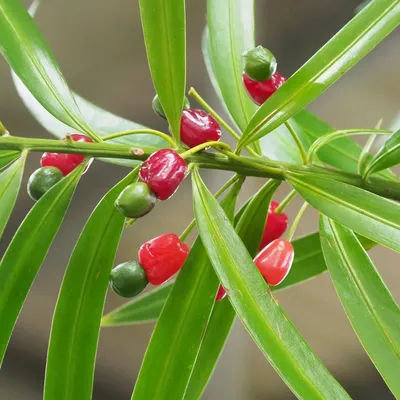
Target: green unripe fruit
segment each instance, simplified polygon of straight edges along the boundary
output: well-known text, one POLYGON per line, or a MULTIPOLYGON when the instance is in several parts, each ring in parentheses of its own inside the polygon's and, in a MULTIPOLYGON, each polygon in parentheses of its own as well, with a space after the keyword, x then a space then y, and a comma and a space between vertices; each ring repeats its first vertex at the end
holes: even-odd
POLYGON ((137 182, 126 187, 120 194, 115 203, 116 208, 126 217, 131 218, 138 218, 143 216, 150 212, 153 209, 157 199, 155 195, 147 184, 143 182, 137 182))
POLYGON ((141 265, 137 262, 126 262, 121 264, 116 267, 111 271, 110 280, 110 284, 114 292, 123 297, 129 298, 137 295, 143 291, 148 284, 148 280, 145 271, 141 265))
POLYGON ((42 167, 34 172, 30 177, 27 186, 27 190, 30 197, 34 200, 38 200, 50 189, 58 182, 63 178, 63 174, 58 168, 54 167, 42 167))
POLYGON ((257 46, 243 54, 244 66, 244 71, 248 77, 255 81, 264 81, 270 79, 276 71, 277 67, 277 62, 273 54, 267 49, 261 46, 257 46))
MULTIPOLYGON (((161 117, 165 119, 167 119, 161 104, 159 98, 157 94, 153 99, 152 103, 152 107, 155 113, 159 115, 161 117)), ((190 108, 190 104, 188 99, 185 97, 184 101, 184 105, 183 107, 184 109, 188 109, 190 108)))

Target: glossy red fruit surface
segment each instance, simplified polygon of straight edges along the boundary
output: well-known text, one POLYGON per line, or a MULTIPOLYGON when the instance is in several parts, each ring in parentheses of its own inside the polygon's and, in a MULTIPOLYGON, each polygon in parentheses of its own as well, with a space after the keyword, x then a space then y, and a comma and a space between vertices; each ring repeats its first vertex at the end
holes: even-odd
POLYGON ((281 283, 285 278, 289 272, 293 262, 294 256, 294 250, 292 244, 285 239, 281 238, 275 240, 268 245, 254 258, 254 262, 262 275, 270 286, 275 286, 281 283))
POLYGON ((181 126, 180 137, 182 142, 186 145, 191 148, 206 142, 209 141, 219 141, 221 137, 221 130, 218 123, 211 115, 200 109, 191 109, 187 110, 183 110, 181 122, 181 126))
POLYGON ((160 200, 166 200, 172 196, 178 188, 184 178, 187 171, 187 165, 185 161, 178 153, 171 149, 162 149, 152 154, 143 164, 140 170, 139 175, 140 179, 148 184, 152 190, 160 200))
POLYGON ((227 293, 223 286, 221 285, 220 285, 217 293, 215 301, 217 302, 225 298, 227 294, 227 293))
MULTIPOLYGON (((71 172, 79 165, 84 161, 84 156, 79 154, 52 153, 47 152, 42 155, 41 162, 41 167, 48 167, 50 166, 58 168, 62 173, 65 176, 71 172)), ((78 142, 94 142, 90 138, 84 135, 80 134, 73 134, 69 136, 73 141, 78 142)), ((65 138, 61 139, 65 141, 65 138)))
POLYGON ((242 78, 243 83, 246 90, 248 94, 251 98, 257 105, 261 105, 281 86, 286 82, 286 78, 281 75, 276 71, 273 76, 268 80, 258 82, 253 80, 243 73, 242 78))
POLYGON ((138 254, 139 262, 145 270, 148 281, 153 285, 159 285, 163 283, 173 276, 183 265, 189 252, 188 246, 184 243, 180 241, 178 236, 172 233, 168 233, 157 237, 143 244, 140 248, 138 254))
POLYGON ((270 204, 266 224, 264 230, 263 235, 260 246, 260 250, 266 246, 274 240, 280 237, 284 233, 287 228, 288 222, 288 216, 284 213, 276 214, 275 210, 279 205, 279 203, 272 201, 270 204))

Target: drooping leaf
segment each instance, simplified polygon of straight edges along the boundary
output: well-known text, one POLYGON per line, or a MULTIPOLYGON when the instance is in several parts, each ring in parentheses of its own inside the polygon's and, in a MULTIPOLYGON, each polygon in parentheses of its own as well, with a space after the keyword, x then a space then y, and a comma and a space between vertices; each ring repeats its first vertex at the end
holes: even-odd
MULTIPOLYGON (((214 305, 217 288, 219 283, 200 238, 197 238, 182 269, 179 273, 158 320, 146 352, 133 394, 131 399, 158 399, 167 398, 173 393, 173 399, 183 399, 190 378, 201 346, 203 337, 214 305)), ((227 213, 233 217, 237 196, 244 180, 238 180, 233 186, 222 202, 227 213)))
POLYGON ((400 163, 400 130, 398 130, 389 137, 380 150, 373 158, 367 166, 365 171, 367 175, 392 167, 400 163))
POLYGON ((19 77, 32 94, 43 106, 47 110, 58 119, 69 126, 85 133, 97 141, 98 136, 87 123, 83 117, 52 53, 30 15, 19 0, 1 0, 0 5, 0 51, 13 70, 19 77))
POLYGON ((45 381, 44 396, 46 400, 59 399, 92 399, 92 394, 95 362, 100 326, 100 322, 106 295, 109 278, 124 225, 125 218, 115 207, 114 203, 121 192, 126 186, 137 180, 138 169, 135 169, 104 196, 88 220, 80 236, 72 254, 64 277, 54 314, 48 350, 45 381))
POLYGON ((25 163, 26 154, 22 154, 22 156, 9 167, 0 174, 0 240, 1 238, 10 216, 15 204, 19 191, 25 163))
POLYGON ((240 149, 272 131, 314 100, 347 71, 369 52, 395 28, 400 24, 400 0, 374 0, 349 22, 324 46, 292 76, 288 80, 270 99, 263 104, 250 121, 238 145, 240 149))
POLYGON ((0 364, 1 364, 13 329, 21 309, 37 273, 62 222, 83 169, 83 164, 54 186, 37 202, 28 214, 14 236, 0 263, 0 318, 1 322, 0 337, 0 364))
POLYGON ((141 18, 149 66, 153 81, 154 86, 172 131, 173 135, 178 143, 180 142, 180 124, 185 94, 186 78, 186 34, 185 11, 185 0, 139 0, 141 18))
POLYGON ((371 193, 351 185, 323 177, 313 173, 294 171, 288 171, 285 175, 287 180, 305 200, 322 213, 326 215, 330 218, 341 223, 361 235, 376 242, 384 245, 397 251, 400 251, 400 205, 395 202, 371 193))
POLYGON ((399 378, 400 364, 400 310, 396 302, 385 285, 368 255, 352 231, 324 216, 320 218, 320 229, 322 248, 327 265, 338 295, 349 319, 361 343, 379 372, 396 398, 400 397, 400 382, 399 378))
POLYGON ((0 169, 4 168, 6 166, 19 157, 21 153, 17 151, 13 151, 3 150, 1 151, 0 152, 0 169))
POLYGON ((194 196, 194 207, 199 233, 219 278, 229 294, 230 300, 238 316, 258 346, 297 397, 311 399, 323 398, 348 399, 349 397, 312 351, 287 317, 258 271, 244 245, 225 216, 221 208, 201 180, 197 170, 193 171, 194 196))

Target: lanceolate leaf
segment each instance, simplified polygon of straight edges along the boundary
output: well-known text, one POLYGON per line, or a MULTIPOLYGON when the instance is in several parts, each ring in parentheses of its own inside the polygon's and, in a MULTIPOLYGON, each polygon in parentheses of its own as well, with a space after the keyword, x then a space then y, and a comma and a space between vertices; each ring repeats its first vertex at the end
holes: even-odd
POLYGON ((81 114, 73 96, 53 56, 44 39, 30 15, 19 0, 1 0, 0 5, 0 51, 10 66, 23 82, 36 99, 52 114, 59 120, 97 140, 98 136, 89 126, 81 114))
MULTIPOLYGON (((145 356, 133 394, 131 399, 162 399, 170 397, 173 392, 173 399, 183 399, 202 341, 215 301, 215 297, 219 283, 200 238, 197 238, 182 269, 179 274, 158 320, 145 356)), ((238 180, 221 203, 228 214, 233 218, 237 196, 244 180, 238 180)))
POLYGON ((125 218, 115 207, 114 203, 121 192, 126 186, 137 180, 138 168, 132 172, 105 195, 88 220, 81 234, 73 252, 65 274, 54 314, 48 351, 45 382, 44 398, 48 400, 91 399, 92 393, 96 353, 99 335, 100 324, 110 273, 124 225, 125 218))
POLYGON ((0 151, 0 169, 4 168, 6 166, 16 159, 20 156, 20 153, 16 151, 11 151, 4 150, 0 151))
POLYGON ((62 222, 84 166, 80 166, 46 193, 35 205, 28 214, 16 233, 1 261, 0 266, 0 316, 1 323, 0 336, 0 365, 2 360, 17 318, 36 275, 62 222))
POLYGON ((396 398, 400 397, 400 382, 399 378, 400 364, 400 311, 396 302, 385 285, 372 262, 356 237, 350 230, 322 215, 320 222, 321 239, 324 256, 331 276, 340 300, 353 327, 363 346, 390 389, 396 398))
POLYGON ((239 143, 240 149, 272 131, 315 99, 370 51, 394 29, 400 23, 400 0, 374 0, 346 25, 323 47, 308 61, 258 110, 249 123, 239 143))
POLYGON ((180 123, 185 95, 186 77, 186 37, 185 14, 185 0, 139 0, 140 10, 143 30, 149 66, 155 88, 164 111, 169 123, 174 136, 178 143, 180 142, 180 123))
POLYGON ((23 154, 20 159, 16 161, 9 167, 0 174, 0 240, 3 233, 7 223, 15 204, 19 191, 25 163, 26 155, 27 154, 23 154))
POLYGON ((392 167, 400 163, 400 130, 398 130, 390 136, 381 149, 376 155, 370 162, 366 169, 366 174, 370 174, 379 171, 392 167))
POLYGON ((254 340, 285 382, 297 397, 311 399, 327 398, 344 399, 350 398, 343 389, 331 375, 305 342, 287 317, 256 268, 244 245, 225 216, 221 208, 201 180, 199 173, 195 169, 193 173, 194 195, 194 207, 199 233, 219 278, 229 294, 230 300, 237 314, 254 340))
POLYGON ((376 195, 351 185, 322 177, 313 173, 307 173, 295 171, 287 171, 286 178, 290 184, 294 187, 305 200, 322 213, 346 226, 361 235, 395 250, 400 252, 400 205, 392 201, 376 195))

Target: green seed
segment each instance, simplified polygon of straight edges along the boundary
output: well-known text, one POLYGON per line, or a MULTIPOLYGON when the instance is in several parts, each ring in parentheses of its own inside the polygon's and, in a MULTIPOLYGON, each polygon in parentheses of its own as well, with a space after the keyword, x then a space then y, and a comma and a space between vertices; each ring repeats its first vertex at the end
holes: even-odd
MULTIPOLYGON (((159 98, 157 94, 153 99, 152 103, 152 107, 155 113, 159 115, 161 117, 165 119, 167 119, 161 104, 159 98)), ((185 97, 184 101, 184 105, 183 107, 184 109, 188 109, 190 108, 190 104, 188 99, 185 97)))
POLYGON ((111 271, 110 280, 110 284, 114 292, 123 297, 127 297, 128 298, 136 296, 144 290, 148 283, 145 271, 141 265, 137 262, 126 262, 121 264, 116 267, 111 271))
POLYGON ((42 167, 34 172, 30 177, 27 186, 28 193, 30 197, 34 200, 38 200, 50 189, 63 178, 63 174, 58 168, 54 167, 42 167))
POLYGON ((277 67, 277 62, 273 54, 267 49, 261 46, 258 46, 248 51, 243 54, 244 66, 244 70, 247 76, 256 81, 264 81, 270 79, 276 71, 277 67))
POLYGON ((156 202, 156 197, 147 184, 143 182, 137 182, 126 187, 120 194, 115 203, 115 205, 120 212, 127 218, 138 218, 143 216, 150 212, 153 209, 156 202))

